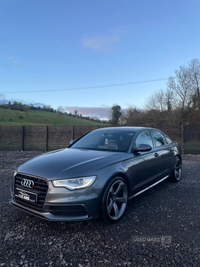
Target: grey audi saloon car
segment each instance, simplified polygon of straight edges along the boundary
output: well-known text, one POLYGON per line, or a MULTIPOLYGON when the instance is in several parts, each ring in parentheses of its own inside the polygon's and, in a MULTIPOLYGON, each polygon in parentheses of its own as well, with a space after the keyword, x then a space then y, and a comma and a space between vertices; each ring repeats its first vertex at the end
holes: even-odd
POLYGON ((29 160, 20 166, 14 175, 11 191, 11 203, 22 210, 39 217, 53 221, 78 221, 101 217, 106 221, 111 222, 116 222, 121 219, 126 209, 127 201, 162 181, 168 178, 177 183, 181 179, 182 171, 182 167, 181 150, 179 145, 171 140, 166 134, 154 128, 132 127, 109 127, 95 130, 85 135, 76 141, 72 141, 68 148, 46 153, 29 160))

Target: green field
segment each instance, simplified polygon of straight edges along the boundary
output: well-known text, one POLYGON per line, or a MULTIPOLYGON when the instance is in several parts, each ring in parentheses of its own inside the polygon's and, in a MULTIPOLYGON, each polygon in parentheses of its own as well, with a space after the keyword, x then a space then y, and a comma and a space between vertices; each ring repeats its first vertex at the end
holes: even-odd
POLYGON ((71 125, 78 126, 95 125, 99 125, 101 126, 106 125, 105 123, 97 122, 71 116, 63 115, 56 113, 46 111, 42 111, 28 110, 27 112, 23 111, 4 109, 5 108, 0 108, 0 125, 4 126, 9 125, 7 126, 28 125, 71 125))

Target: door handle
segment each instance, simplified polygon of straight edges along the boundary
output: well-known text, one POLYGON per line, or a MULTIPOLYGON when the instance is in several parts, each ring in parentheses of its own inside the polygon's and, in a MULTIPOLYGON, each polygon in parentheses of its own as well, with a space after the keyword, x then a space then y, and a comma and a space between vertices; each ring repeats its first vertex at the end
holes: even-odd
POLYGON ((155 153, 154 156, 157 157, 160 155, 157 153, 155 153))

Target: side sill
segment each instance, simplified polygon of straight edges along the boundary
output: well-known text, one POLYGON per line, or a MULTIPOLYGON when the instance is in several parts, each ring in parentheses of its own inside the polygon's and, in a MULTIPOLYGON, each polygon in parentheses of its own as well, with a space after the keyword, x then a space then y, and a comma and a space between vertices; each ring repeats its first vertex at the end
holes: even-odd
POLYGON ((169 177, 169 175, 166 176, 160 180, 153 184, 144 189, 129 197, 128 200, 129 200, 144 192, 156 185, 158 184, 169 177))

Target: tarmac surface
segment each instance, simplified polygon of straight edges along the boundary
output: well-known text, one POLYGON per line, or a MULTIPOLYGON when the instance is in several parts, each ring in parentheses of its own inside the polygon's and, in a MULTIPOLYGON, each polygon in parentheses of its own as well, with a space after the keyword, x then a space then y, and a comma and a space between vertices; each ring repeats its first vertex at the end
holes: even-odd
POLYGON ((106 224, 100 219, 82 222, 73 222, 69 223, 61 222, 49 222, 25 213, 10 205, 10 185, 12 178, 14 172, 21 163, 41 153, 42 152, 6 152, 0 152, 0 266, 25 266, 76 266, 80 267, 91 266, 179 266, 200 266, 200 161, 200 155, 188 155, 183 157, 183 173, 182 180, 178 183, 172 183, 166 180, 128 202, 128 206, 125 214, 122 220, 116 224, 106 224))

